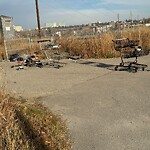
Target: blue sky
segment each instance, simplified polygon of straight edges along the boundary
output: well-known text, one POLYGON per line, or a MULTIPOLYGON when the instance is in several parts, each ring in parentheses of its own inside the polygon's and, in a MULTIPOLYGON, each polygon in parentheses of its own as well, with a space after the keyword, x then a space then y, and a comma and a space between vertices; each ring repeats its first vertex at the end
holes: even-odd
MULTIPOLYGON (((130 15, 132 11, 132 15, 133 19, 141 18, 146 17, 150 17, 150 1, 148 0, 93 0, 39 0, 40 18, 41 22, 41 26, 44 26, 45 23, 58 22, 62 22, 68 25, 82 24, 96 22, 98 21, 103 22, 114 20, 117 20, 117 15, 119 12, 120 16, 120 20, 122 20, 129 19, 131 15, 130 15)), ((36 17, 35 4, 35 0, 0 0, 0 15, 5 15, 12 16, 14 19, 14 24, 23 26, 26 29, 31 29, 36 27, 37 26, 36 17)))

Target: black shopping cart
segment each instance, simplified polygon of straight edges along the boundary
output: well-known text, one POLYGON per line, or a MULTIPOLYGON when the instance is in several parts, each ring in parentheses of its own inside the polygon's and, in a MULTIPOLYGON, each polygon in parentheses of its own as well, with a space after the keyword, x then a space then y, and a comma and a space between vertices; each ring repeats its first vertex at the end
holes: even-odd
POLYGON ((123 38, 119 39, 111 40, 113 41, 115 50, 120 52, 121 60, 120 64, 115 66, 115 70, 117 71, 118 70, 127 70, 131 72, 136 72, 141 69, 143 72, 147 66, 146 64, 142 64, 138 63, 138 58, 140 55, 141 50, 142 52, 142 48, 143 47, 139 46, 139 40, 131 40, 128 38, 123 38), (130 57, 135 57, 135 60, 130 61, 126 62, 123 60, 126 58, 132 58, 130 57))

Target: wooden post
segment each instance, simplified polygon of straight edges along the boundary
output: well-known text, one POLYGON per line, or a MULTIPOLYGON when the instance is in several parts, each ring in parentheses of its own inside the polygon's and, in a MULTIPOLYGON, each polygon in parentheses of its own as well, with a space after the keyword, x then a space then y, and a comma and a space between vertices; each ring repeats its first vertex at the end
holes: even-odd
POLYGON ((35 0, 36 6, 36 11, 37 17, 38 31, 39 38, 41 38, 41 33, 40 20, 39 9, 38 4, 38 0, 35 0))

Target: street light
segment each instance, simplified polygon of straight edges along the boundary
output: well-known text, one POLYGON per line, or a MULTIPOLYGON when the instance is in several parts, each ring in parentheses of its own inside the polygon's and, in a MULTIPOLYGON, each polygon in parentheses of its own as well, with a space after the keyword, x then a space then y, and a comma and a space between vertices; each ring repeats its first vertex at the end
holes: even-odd
POLYGON ((38 0, 35 0, 36 6, 36 11, 37 17, 38 31, 39 38, 41 38, 41 33, 40 20, 39 9, 38 4, 38 0))

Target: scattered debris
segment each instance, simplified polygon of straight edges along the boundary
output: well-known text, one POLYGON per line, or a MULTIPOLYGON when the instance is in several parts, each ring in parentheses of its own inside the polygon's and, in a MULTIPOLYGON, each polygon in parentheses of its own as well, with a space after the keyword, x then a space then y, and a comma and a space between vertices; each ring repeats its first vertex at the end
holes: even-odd
POLYGON ((77 60, 78 60, 83 57, 79 56, 69 56, 69 58, 68 56, 69 60, 71 60, 75 62, 76 64, 77 60))
POLYGON ((15 54, 11 56, 15 56, 14 57, 13 61, 16 62, 16 65, 11 66, 11 68, 17 67, 16 70, 19 70, 24 69, 24 66, 31 67, 41 67, 39 68, 43 67, 43 65, 38 56, 37 53, 32 54, 34 55, 28 55, 20 56, 17 54, 18 55, 15 54))

